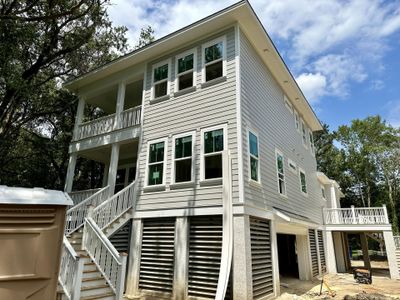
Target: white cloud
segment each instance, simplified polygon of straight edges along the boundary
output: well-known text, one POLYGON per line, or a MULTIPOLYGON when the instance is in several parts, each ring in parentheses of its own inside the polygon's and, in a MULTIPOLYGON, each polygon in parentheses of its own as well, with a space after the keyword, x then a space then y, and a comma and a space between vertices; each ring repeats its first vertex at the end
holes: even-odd
POLYGON ((400 129, 400 100, 396 100, 398 101, 389 101, 385 106, 387 113, 386 119, 389 124, 400 129))
POLYGON ((304 73, 296 78, 296 80, 309 102, 313 104, 317 103, 320 97, 326 94, 326 87, 327 83, 326 81, 326 77, 320 73, 314 73, 316 74, 308 73, 304 73))

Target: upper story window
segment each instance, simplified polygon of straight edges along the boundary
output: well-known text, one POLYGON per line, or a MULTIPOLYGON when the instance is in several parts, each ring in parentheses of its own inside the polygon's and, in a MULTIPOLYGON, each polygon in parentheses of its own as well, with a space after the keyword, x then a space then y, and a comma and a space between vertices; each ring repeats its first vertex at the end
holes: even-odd
POLYGON ((196 72, 195 71, 196 61, 195 50, 190 50, 176 57, 176 91, 185 90, 183 89, 189 88, 195 85, 195 76, 196 72))
POLYGON ((206 82, 225 76, 225 71, 226 57, 225 50, 226 46, 225 38, 220 38, 207 43, 202 46, 203 68, 203 77, 202 81, 206 82))
POLYGON ((306 127, 304 122, 302 118, 301 121, 301 128, 302 140, 303 146, 307 148, 307 146, 306 127))
POLYGON ((226 147, 226 126, 218 126, 202 130, 202 142, 201 175, 202 180, 222 178, 223 172, 223 152, 226 147))
POLYGON ((168 60, 169 61, 164 61, 157 64, 153 66, 152 79, 152 98, 154 99, 168 95, 170 87, 169 88, 170 70, 170 61, 168 60))
POLYGON ((295 109, 294 112, 294 117, 295 123, 295 127, 298 132, 300 132, 300 120, 298 112, 295 109))
POLYGON ((256 182, 260 182, 260 178, 259 159, 259 149, 258 136, 250 131, 248 132, 249 136, 249 154, 250 174, 250 179, 256 181, 256 182))
POLYGON ((300 181, 300 185, 301 191, 303 194, 307 194, 307 190, 306 175, 304 170, 300 169, 299 168, 300 181))
POLYGON ((192 133, 181 134, 173 137, 173 158, 174 160, 172 168, 172 173, 173 183, 189 182, 193 181, 193 170, 194 146, 195 136, 194 132, 192 133))
POLYGON ((314 156, 315 154, 315 148, 313 136, 313 132, 310 129, 308 130, 309 134, 309 140, 311 152, 314 156))
POLYGON ((165 184, 165 170, 166 152, 166 147, 167 139, 161 139, 155 141, 149 142, 148 146, 147 181, 147 186, 160 185, 165 184))
POLYGON ((288 159, 288 165, 289 169, 292 173, 297 174, 297 167, 295 162, 294 162, 290 159, 288 159))
POLYGON ((281 195, 286 195, 286 186, 285 182, 284 165, 284 159, 283 155, 280 151, 276 150, 276 162, 277 174, 278 186, 278 190, 281 195))
POLYGON ((325 201, 326 198, 325 189, 325 187, 321 185, 321 191, 322 197, 325 201))

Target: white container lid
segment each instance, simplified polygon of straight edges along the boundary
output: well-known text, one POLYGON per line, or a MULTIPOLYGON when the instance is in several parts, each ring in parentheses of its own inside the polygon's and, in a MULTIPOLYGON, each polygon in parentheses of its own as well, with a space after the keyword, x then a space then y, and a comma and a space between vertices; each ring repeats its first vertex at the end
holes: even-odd
POLYGON ((44 188, 32 188, 10 187, 2 185, 0 188, 0 204, 18 204, 25 205, 29 204, 48 205, 73 205, 73 202, 67 193, 61 191, 42 189, 44 188))

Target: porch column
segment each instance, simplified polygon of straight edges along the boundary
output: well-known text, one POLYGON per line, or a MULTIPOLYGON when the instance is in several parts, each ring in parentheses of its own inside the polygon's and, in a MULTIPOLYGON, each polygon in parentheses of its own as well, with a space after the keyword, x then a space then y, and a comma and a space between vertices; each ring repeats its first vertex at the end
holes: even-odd
POLYGON ((139 286, 140 264, 141 251, 142 241, 141 243, 142 238, 143 224, 141 219, 134 219, 132 225, 132 231, 130 245, 130 250, 128 266, 127 270, 126 291, 126 298, 131 299, 136 299, 139 294, 139 286))
POLYGON ((332 231, 325 231, 326 241, 326 255, 325 255, 327 271, 328 273, 335 274, 337 273, 336 260, 336 256, 334 244, 332 231))
POLYGON ((368 242, 367 237, 365 232, 361 233, 360 232, 360 237, 362 249, 364 263, 364 267, 368 268, 369 270, 371 267, 370 260, 368 250, 368 242))
POLYGON ((114 194, 116 178, 118 165, 120 144, 112 144, 111 158, 110 161, 108 175, 108 183, 107 183, 109 187, 109 196, 110 198, 114 194))
POLYGON ((274 292, 274 296, 277 297, 280 295, 280 278, 279 267, 278 246, 277 237, 276 226, 276 222, 275 220, 271 220, 270 225, 271 223, 271 230, 270 234, 271 244, 272 268, 273 272, 273 280, 274 292))
POLYGON ((114 129, 118 129, 122 127, 122 122, 121 113, 123 112, 124 108, 124 104, 126 87, 126 83, 124 82, 120 82, 118 85, 118 90, 116 108, 116 118, 114 126, 114 129))
POLYGON ((238 216, 234 216, 233 223, 233 230, 234 234, 232 275, 233 291, 233 300, 241 300, 252 299, 252 286, 251 253, 250 226, 249 217, 248 215, 240 215, 238 216))
POLYGON ((331 208, 338 208, 336 196, 335 188, 334 184, 331 184, 330 187, 330 192, 331 204, 331 208))
MULTIPOLYGON (((310 257, 308 244, 308 240, 307 235, 296 235, 297 255, 298 259, 299 279, 302 280, 310 280, 312 279, 312 275, 310 267, 309 258, 310 257)), ((278 278, 279 276, 279 271, 277 274, 278 278)), ((277 259, 279 257, 276 257, 276 261, 277 259)))
POLYGON ((71 153, 73 154, 70 154, 66 177, 64 190, 65 192, 70 193, 72 190, 73 181, 75 172, 76 163, 77 159, 77 154, 75 153, 71 153))
POLYGON ((79 138, 79 134, 78 129, 79 131, 79 126, 81 123, 83 118, 85 105, 85 100, 81 98, 79 98, 79 100, 77 108, 77 112, 75 118, 74 129, 73 136, 73 140, 77 140, 79 138))
POLYGON ((175 260, 174 269, 174 280, 173 295, 173 299, 178 300, 182 300, 186 299, 188 276, 188 261, 189 253, 188 248, 189 230, 188 217, 176 217, 175 238, 175 255, 178 259, 175 260))
POLYGON ((394 241, 393 234, 391 230, 387 231, 383 231, 383 235, 385 244, 386 252, 389 268, 390 275, 391 279, 400 279, 399 271, 399 267, 396 261, 396 249, 394 241))

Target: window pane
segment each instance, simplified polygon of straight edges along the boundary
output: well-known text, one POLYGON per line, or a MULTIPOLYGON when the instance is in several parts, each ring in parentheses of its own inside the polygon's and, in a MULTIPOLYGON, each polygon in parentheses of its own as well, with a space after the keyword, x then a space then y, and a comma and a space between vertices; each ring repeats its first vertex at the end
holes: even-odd
POLYGON ((277 166, 278 172, 283 174, 284 172, 283 161, 283 157, 281 155, 277 155, 277 166))
POLYGON ((190 157, 189 159, 181 160, 175 162, 175 182, 182 182, 191 181, 192 165, 192 161, 190 157))
POLYGON ((223 135, 223 129, 219 129, 214 131, 206 132, 204 134, 204 152, 206 153, 210 153, 224 150, 223 135))
POLYGON ((304 173, 300 172, 301 186, 301 190, 305 193, 307 193, 306 178, 304 173))
POLYGON ((258 157, 258 147, 257 136, 250 132, 249 133, 249 139, 250 149, 250 153, 255 156, 258 157))
POLYGON ((285 184, 283 180, 279 179, 279 192, 280 194, 284 194, 285 195, 286 193, 285 188, 285 184))
POLYGON ((192 137, 190 136, 186 137, 184 137, 175 139, 175 158, 190 157, 192 154, 192 137))
POLYGON ((254 159, 256 158, 251 157, 250 159, 251 173, 251 179, 257 181, 258 181, 258 160, 254 159))
POLYGON ((159 162, 164 160, 164 142, 158 142, 160 143, 151 144, 150 147, 149 159, 149 163, 159 162))
POLYGON ((161 81, 159 80, 166 79, 168 76, 168 64, 165 64, 165 65, 158 67, 154 69, 154 82, 161 81))
POLYGON ((211 64, 207 66, 205 71, 206 81, 209 81, 223 76, 223 63, 224 62, 220 61, 213 64, 211 64))
POLYGON ((159 163, 161 164, 150 165, 149 168, 148 186, 149 185, 151 185, 162 184, 163 180, 163 163, 159 163))
POLYGON ((182 90, 186 88, 192 87, 193 85, 193 74, 192 72, 187 74, 179 76, 178 81, 178 90, 182 90))
POLYGON ((179 59, 178 60, 178 73, 180 73, 193 69, 193 54, 191 54, 179 59))
POLYGON ((156 98, 161 97, 167 95, 167 86, 168 82, 161 82, 163 83, 155 84, 154 89, 154 97, 156 98))
POLYGON ((205 48, 205 63, 207 63, 217 59, 222 58, 223 48, 223 44, 221 41, 220 43, 213 45, 209 47, 205 48))
POLYGON ((205 179, 217 178, 221 178, 222 176, 222 154, 218 154, 216 155, 208 156, 204 158, 205 166, 205 179))

